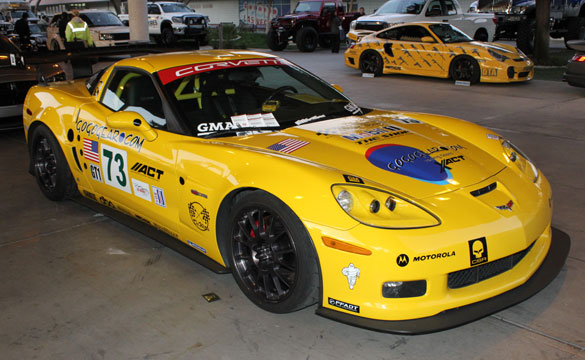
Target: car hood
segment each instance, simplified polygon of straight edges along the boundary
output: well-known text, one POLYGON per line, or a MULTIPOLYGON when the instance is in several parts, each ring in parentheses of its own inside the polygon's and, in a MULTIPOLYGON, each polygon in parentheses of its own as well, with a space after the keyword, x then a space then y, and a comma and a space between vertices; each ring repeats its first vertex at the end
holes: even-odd
POLYGON ((403 22, 407 22, 413 18, 417 16, 413 14, 394 14, 388 13, 390 14, 374 14, 367 16, 363 16, 357 19, 358 22, 370 22, 383 21, 391 24, 396 23, 403 22))
POLYGON ((363 116, 353 116, 322 121, 289 128, 280 132, 246 137, 237 137, 221 140, 268 151, 273 150, 343 172, 376 183, 418 199, 456 190, 480 182, 502 170, 505 165, 483 150, 459 137, 419 120, 429 115, 393 112, 375 111, 363 116))

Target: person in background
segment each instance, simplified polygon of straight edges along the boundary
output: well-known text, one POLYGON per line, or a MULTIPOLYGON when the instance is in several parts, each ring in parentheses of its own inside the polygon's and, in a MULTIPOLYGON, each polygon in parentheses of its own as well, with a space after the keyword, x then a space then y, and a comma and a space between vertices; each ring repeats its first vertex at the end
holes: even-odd
POLYGON ((31 47, 30 36, 31 34, 28 22, 28 18, 29 16, 27 12, 24 12, 21 18, 17 20, 15 24, 14 31, 19 35, 20 45, 22 49, 27 49, 31 47))
POLYGON ((340 27, 341 23, 337 13, 337 9, 331 11, 330 16, 330 30, 332 34, 331 37, 332 42, 331 45, 331 49, 332 53, 338 53, 340 45, 340 27))
POLYGON ((364 7, 360 7, 359 9, 359 13, 358 17, 360 17, 365 15, 365 11, 364 7))
POLYGON ((66 30, 66 48, 72 48, 93 47, 93 41, 87 23, 80 18, 78 10, 73 10, 73 18, 68 22, 66 30))
POLYGON ((58 24, 59 30, 59 34, 64 43, 65 43, 66 34, 65 34, 68 22, 69 22, 69 14, 66 12, 62 12, 62 13, 59 17, 58 24))

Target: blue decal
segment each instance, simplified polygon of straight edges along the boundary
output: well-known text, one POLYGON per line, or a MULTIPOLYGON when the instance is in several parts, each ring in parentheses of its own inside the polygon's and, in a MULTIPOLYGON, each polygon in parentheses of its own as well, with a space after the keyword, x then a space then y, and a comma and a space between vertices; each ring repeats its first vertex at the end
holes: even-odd
POLYGON ((410 177, 419 180, 440 185, 448 184, 448 180, 452 179, 452 175, 448 166, 443 162, 438 162, 423 151, 418 149, 406 146, 391 144, 386 144, 373 147, 367 150, 366 155, 367 160, 377 167, 390 172, 410 177))

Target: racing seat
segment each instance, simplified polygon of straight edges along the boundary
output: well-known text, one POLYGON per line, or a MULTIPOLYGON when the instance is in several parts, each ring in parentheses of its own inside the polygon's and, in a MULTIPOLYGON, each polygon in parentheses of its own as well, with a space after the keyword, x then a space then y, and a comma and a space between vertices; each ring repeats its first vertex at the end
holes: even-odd
POLYGON ((140 75, 132 78, 126 83, 124 91, 126 94, 126 108, 123 110, 134 111, 142 115, 147 122, 152 126, 156 128, 166 128, 166 119, 165 121, 160 97, 156 90, 152 81, 148 76, 140 75))
POLYGON ((205 121, 231 121, 231 116, 239 115, 235 100, 236 94, 235 86, 225 78, 223 74, 209 74, 212 75, 201 79, 201 110, 203 110, 208 117, 205 121))

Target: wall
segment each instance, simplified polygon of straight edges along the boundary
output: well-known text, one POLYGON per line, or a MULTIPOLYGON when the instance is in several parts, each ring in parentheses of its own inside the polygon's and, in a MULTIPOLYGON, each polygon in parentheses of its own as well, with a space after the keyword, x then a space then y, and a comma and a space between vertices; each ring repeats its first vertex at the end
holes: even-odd
POLYGON ((237 0, 215 0, 211 1, 209 0, 205 1, 193 0, 188 3, 189 7, 197 11, 197 12, 208 16, 211 24, 217 24, 223 22, 230 22, 238 24, 239 15, 238 2, 237 0))

